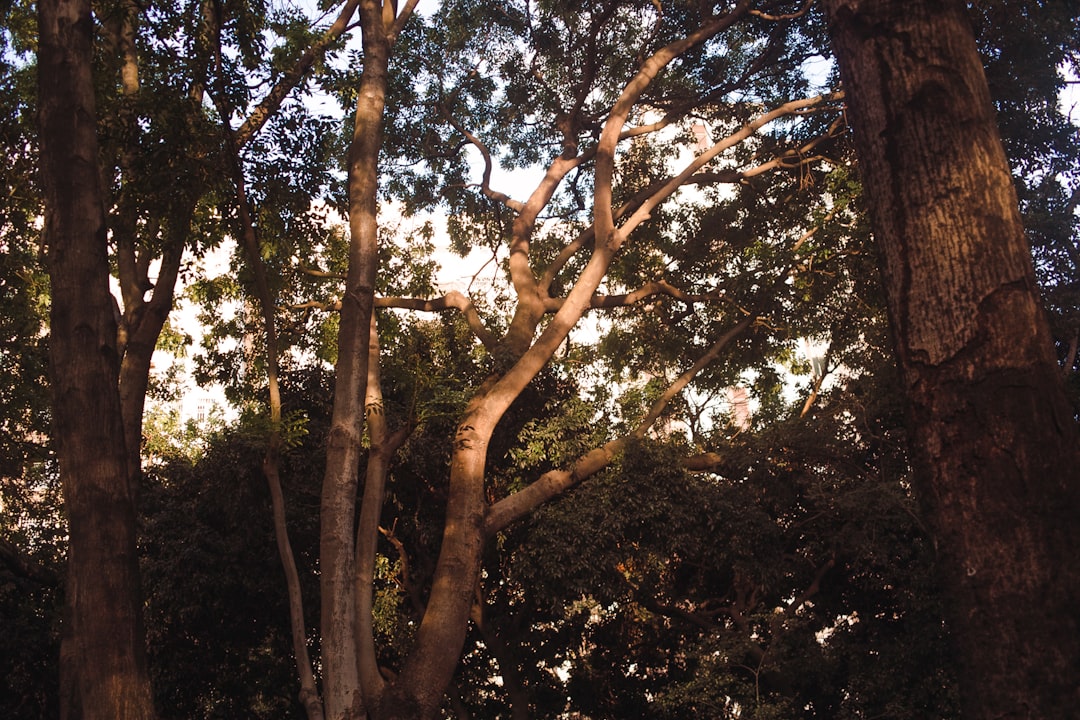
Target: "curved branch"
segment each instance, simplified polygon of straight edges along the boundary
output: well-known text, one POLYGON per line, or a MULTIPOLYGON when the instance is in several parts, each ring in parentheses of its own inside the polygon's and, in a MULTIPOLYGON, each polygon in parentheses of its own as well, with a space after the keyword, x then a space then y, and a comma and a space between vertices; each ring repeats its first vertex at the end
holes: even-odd
POLYGON ((464 315, 472 332, 489 350, 494 348, 498 339, 483 323, 472 300, 458 291, 451 291, 442 297, 429 300, 417 298, 397 297, 379 297, 375 299, 374 307, 379 308, 388 308, 407 309, 425 312, 438 312, 450 309, 457 309, 464 315))
POLYGON ((674 176, 642 203, 619 229, 620 235, 624 237, 640 224, 650 217, 652 210, 684 184, 699 170, 723 152, 753 135, 766 125, 782 117, 800 112, 842 99, 844 92, 835 92, 789 102, 761 115, 714 145, 695 158, 682 172, 674 176))
POLYGON ((797 11, 793 13, 774 15, 755 9, 750 11, 750 14, 769 21, 782 21, 796 19, 805 15, 813 4, 813 0, 806 0, 803 6, 797 11))
POLYGON ((712 17, 695 32, 662 48, 645 61, 636 75, 626 86, 610 112, 597 146, 596 156, 594 206, 594 222, 596 226, 596 237, 604 245, 618 246, 612 206, 612 190, 615 150, 630 112, 650 83, 665 66, 688 49, 700 44, 732 25, 749 11, 749 2, 741 0, 729 14, 712 17))
MULTIPOLYGON (((451 309, 456 309, 464 315, 471 331, 484 346, 490 350, 494 348, 498 341, 498 337, 485 326, 472 300, 461 292, 454 290, 439 298, 430 299, 394 296, 384 297, 375 297, 373 308, 414 310, 420 312, 440 312, 451 309)), ((312 309, 328 311, 340 311, 342 306, 341 300, 332 298, 325 301, 314 300, 291 304, 285 307, 290 310, 305 310, 312 309)))
MULTIPOLYGON (((834 137, 841 132, 842 123, 833 123, 827 133, 806 143, 799 148, 787 151, 773 159, 743 171, 733 169, 703 172, 681 173, 682 184, 704 185, 723 183, 734 184, 777 168, 789 169, 823 158, 819 156, 806 157, 806 154, 823 142, 834 137)), ((538 284, 543 293, 547 293, 556 276, 576 253, 595 238, 595 224, 585 229, 573 240, 565 246, 545 270, 538 284)), ((615 221, 622 219, 626 214, 637 210, 662 189, 672 182, 672 177, 653 182, 639 191, 612 214, 615 221)), ((707 165, 708 160, 695 166, 699 168, 707 165)), ((828 97, 842 97, 841 92, 828 97)), ((728 138, 720 142, 727 142, 728 138)))
MULTIPOLYGON (((391 45, 395 43, 398 36, 413 13, 418 3, 418 0, 407 0, 406 4, 398 14, 387 31, 387 40, 391 45)), ((384 9, 387 5, 394 6, 388 2, 384 4, 384 9)))
POLYGON ((507 194, 494 190, 489 186, 493 167, 490 151, 485 143, 459 123, 450 113, 446 107, 440 104, 439 108, 450 125, 467 139, 481 153, 484 163, 481 185, 481 190, 485 196, 494 201, 504 205, 516 213, 521 213, 524 209, 524 203, 513 199, 507 194))

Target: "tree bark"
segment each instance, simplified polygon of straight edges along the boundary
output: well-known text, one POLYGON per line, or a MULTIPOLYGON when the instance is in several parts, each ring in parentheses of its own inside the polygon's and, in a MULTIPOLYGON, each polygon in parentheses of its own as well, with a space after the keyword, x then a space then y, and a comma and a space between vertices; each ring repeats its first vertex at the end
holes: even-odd
POLYGON ((69 543, 64 634, 61 655, 61 718, 153 719, 154 715, 145 655, 135 537, 136 529, 118 387, 119 365, 116 325, 108 283, 107 239, 96 133, 96 116, 91 69, 93 24, 88 0, 39 2, 39 112, 42 178, 45 194, 45 237, 52 291, 50 356, 53 390, 54 433, 69 527, 69 543))
POLYGON ((947 595, 965 718, 1066 718, 1079 705, 1080 630, 1078 626, 1080 509, 1075 423, 1064 395, 1005 156, 998 135, 989 92, 962 2, 825 0, 829 26, 846 89, 867 203, 879 247, 897 358, 906 386, 918 492, 939 548, 939 575, 947 595))

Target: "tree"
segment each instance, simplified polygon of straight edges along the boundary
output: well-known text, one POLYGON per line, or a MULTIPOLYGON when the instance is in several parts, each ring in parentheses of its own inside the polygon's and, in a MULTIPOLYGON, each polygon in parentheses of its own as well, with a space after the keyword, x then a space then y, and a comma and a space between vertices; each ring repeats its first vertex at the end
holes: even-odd
POLYGON ((136 524, 118 387, 119 365, 116 325, 109 288, 104 200, 98 163, 96 112, 92 71, 92 22, 89 2, 45 2, 39 3, 39 106, 42 183, 44 189, 45 237, 52 294, 50 358, 52 381, 54 435, 70 536, 66 590, 65 634, 61 654, 61 718, 154 718, 154 712, 145 655, 135 537, 136 524))
MULTIPOLYGON (((834 96, 778 101, 775 96, 802 89, 798 80, 770 89, 771 77, 797 66, 812 43, 792 40, 791 23, 752 13, 748 2, 722 13, 687 7, 670 16, 651 6, 616 2, 599 10, 548 6, 493 13, 481 5, 448 6, 440 20, 456 30, 443 38, 425 28, 406 50, 471 60, 436 67, 422 86, 438 114, 425 119, 449 129, 479 151, 485 162, 482 198, 448 190, 463 207, 455 234, 464 247, 488 239, 476 233, 480 218, 493 230, 491 241, 508 246, 508 318, 484 318, 461 292, 438 298, 374 297, 374 306, 439 312, 460 309, 490 361, 489 375, 473 389, 453 431, 442 542, 412 648, 387 680, 379 668, 370 615, 374 555, 385 494, 386 466, 398 434, 383 426, 376 344, 362 302, 374 289, 374 159, 379 149, 388 21, 367 5, 361 6, 365 51, 355 146, 349 155, 351 255, 341 308, 334 426, 330 431, 322 516, 323 652, 328 717, 348 717, 363 710, 381 718, 424 718, 436 715, 466 642, 485 546, 511 525, 554 496, 607 467, 630 442, 647 434, 682 390, 753 325, 767 302, 786 295, 788 277, 812 275, 750 259, 740 296, 751 311, 715 311, 719 298, 707 285, 692 293, 666 282, 643 278, 668 250, 643 231, 645 254, 625 269, 614 261, 628 240, 681 186, 739 182, 777 168, 807 171, 819 157, 811 153, 833 138, 826 121, 756 142, 758 132, 774 121, 831 110, 834 96), (591 309, 622 308, 662 295, 710 308, 706 329, 688 322, 695 343, 671 362, 684 366, 653 391, 621 432, 514 487, 498 487, 487 474, 495 432, 527 387, 541 375, 584 314, 591 309), (721 140, 674 172, 640 138, 681 122, 737 91, 761 93, 724 117, 721 140), (504 141, 520 158, 542 158, 537 143, 550 145, 547 174, 525 202, 518 201, 490 188, 491 152, 481 133, 504 141), (356 510, 356 474, 362 435, 357 404, 365 386, 370 444, 362 502, 356 510), (734 80, 717 82, 675 65, 683 56, 733 64, 734 80), (637 60, 617 53, 612 67, 595 62, 628 34, 645 49, 637 60), (699 174, 711 160, 734 147, 745 170, 699 174), (614 179, 619 144, 643 149, 643 164, 620 167, 628 181, 614 179), (509 57, 487 77, 470 66, 474 43, 481 57, 497 51, 509 57), (509 87, 498 113, 469 111, 498 83, 509 87), (540 215, 546 211, 568 220, 561 232, 544 233, 540 215), (584 221, 581 185, 590 182, 594 222, 584 221), (626 293, 597 294, 609 271, 626 293), (516 38, 533 34, 537 43, 522 50, 516 38), (544 98, 540 106, 525 107, 517 98, 544 98), (639 13, 647 12, 655 27, 642 28, 639 13), (566 53, 582 54, 582 64, 567 64, 566 53), (655 106, 666 110, 659 122, 648 117, 655 106), (469 34, 482 22, 494 33, 469 34), (678 67, 671 79, 659 79, 668 67, 678 67), (724 57, 725 42, 740 52, 724 57), (374 123, 360 133, 363 117, 374 123), (767 58, 776 61, 763 78, 767 58), (548 87, 545 74, 560 81, 548 87)), ((427 131, 420 159, 460 172, 462 143, 427 131)), ((801 232, 777 231, 790 245, 774 252, 790 262, 823 219, 792 211, 801 232)), ((411 420, 406 416, 397 427, 409 434, 411 420)), ((401 156, 416 155, 415 141, 401 156)))
POLYGON ((1075 422, 1062 385, 984 75, 964 6, 960 3, 828 1, 825 5, 846 91, 867 202, 879 246, 897 357, 907 391, 917 483, 939 550, 961 680, 963 711, 970 717, 1067 717, 1078 701, 1075 669, 1080 661, 1080 642, 1075 611, 1080 594, 1076 516, 1080 503, 1075 422))

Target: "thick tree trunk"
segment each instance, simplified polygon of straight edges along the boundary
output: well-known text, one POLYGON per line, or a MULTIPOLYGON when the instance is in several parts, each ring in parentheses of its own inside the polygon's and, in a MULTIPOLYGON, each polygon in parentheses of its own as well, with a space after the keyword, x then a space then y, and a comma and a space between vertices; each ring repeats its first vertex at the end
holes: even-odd
POLYGON ((1063 392, 1018 213, 1016 198, 975 43, 961 2, 825 0, 829 24, 845 85, 869 210, 880 251, 897 356, 907 388, 918 488, 939 548, 940 575, 947 593, 965 718, 1066 718, 1080 705, 1080 628, 1078 622, 1080 480, 1074 422, 1063 392))
POLYGON ((93 30, 89 2, 39 2, 39 99, 42 177, 45 190, 45 232, 52 292, 50 352, 53 389, 54 432, 69 526, 69 550, 65 621, 61 666, 62 717, 110 720, 154 718, 152 696, 146 667, 135 537, 135 522, 118 389, 119 363, 115 317, 108 287, 107 240, 96 136, 96 121, 91 70, 93 30))

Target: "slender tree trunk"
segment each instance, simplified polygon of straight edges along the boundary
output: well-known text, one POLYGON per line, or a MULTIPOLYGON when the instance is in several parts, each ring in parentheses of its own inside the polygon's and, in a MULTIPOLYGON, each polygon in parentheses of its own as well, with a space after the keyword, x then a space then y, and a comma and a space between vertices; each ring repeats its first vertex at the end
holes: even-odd
POLYGON ((350 244, 348 272, 341 310, 334 401, 321 506, 320 562, 322 603, 321 626, 326 716, 332 720, 363 717, 364 707, 357 668, 354 533, 359 465, 362 459, 364 409, 369 357, 368 346, 377 264, 378 232, 377 216, 378 158, 383 136, 383 118, 391 43, 384 23, 382 5, 374 0, 363 0, 360 4, 364 61, 358 96, 354 133, 349 152, 349 204, 350 244))
POLYGON ((89 1, 39 1, 39 109, 42 177, 45 190, 45 233, 52 292, 50 354, 53 389, 54 431, 69 527, 69 551, 64 634, 61 661, 61 717, 108 720, 147 719, 155 717, 145 655, 135 536, 135 516, 131 494, 118 388, 119 362, 116 326, 108 283, 107 239, 96 135, 96 113, 91 72, 93 28, 89 1))
MULTIPOLYGON (((307 646, 307 631, 300 580, 289 536, 280 473, 282 406, 279 378, 279 350, 273 299, 246 193, 246 185, 238 147, 230 127, 226 124, 226 136, 230 152, 230 164, 235 185, 237 206, 242 228, 244 251, 255 278, 256 292, 264 328, 269 405, 271 428, 263 458, 262 469, 270 492, 274 533, 286 581, 292 643, 300 688, 299 697, 309 720, 324 720, 323 707, 307 646)), ((221 53, 219 49, 217 54, 219 73, 221 53)))
POLYGON ((1021 224, 1007 162, 999 139, 987 86, 962 2, 825 0, 829 24, 846 89, 867 201, 879 246, 897 357, 907 390, 919 492, 938 545, 940 576, 948 598, 965 718, 1067 718, 1080 706, 1080 628, 1078 622, 1080 571, 1080 482, 1074 421, 1063 391, 1021 224))
POLYGON ((379 704, 385 684, 379 670, 375 640, 374 617, 374 586, 379 525, 385 498, 385 490, 393 457, 411 434, 414 426, 408 422, 392 432, 387 423, 382 394, 377 316, 373 313, 370 332, 368 377, 365 408, 370 447, 365 470, 365 478, 356 536, 356 572, 355 585, 357 616, 356 625, 356 643, 359 677, 366 704, 369 708, 379 704))

